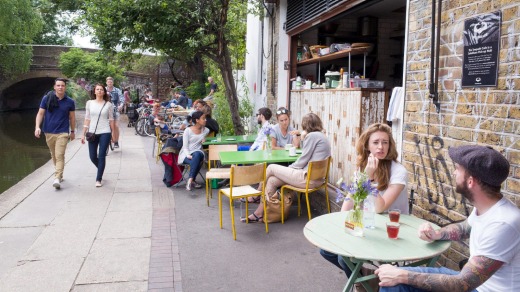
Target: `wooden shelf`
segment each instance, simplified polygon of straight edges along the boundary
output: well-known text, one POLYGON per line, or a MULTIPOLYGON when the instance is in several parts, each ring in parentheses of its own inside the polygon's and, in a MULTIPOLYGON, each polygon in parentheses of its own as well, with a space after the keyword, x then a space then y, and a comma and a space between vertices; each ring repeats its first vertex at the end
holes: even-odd
POLYGON ((298 62, 297 64, 298 66, 303 65, 313 64, 315 63, 333 60, 341 58, 348 57, 349 53, 352 57, 352 55, 358 55, 363 54, 368 52, 369 48, 370 47, 359 47, 357 48, 352 48, 348 50, 344 50, 339 52, 334 53, 319 57, 313 58, 298 62))

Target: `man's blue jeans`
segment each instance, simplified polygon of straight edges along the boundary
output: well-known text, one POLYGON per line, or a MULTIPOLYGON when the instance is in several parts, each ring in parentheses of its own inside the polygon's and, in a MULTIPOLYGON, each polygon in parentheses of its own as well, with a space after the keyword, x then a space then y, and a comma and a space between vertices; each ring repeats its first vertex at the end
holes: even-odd
POLYGON ((88 142, 89 150, 89 156, 92 163, 96 166, 98 170, 97 169, 96 181, 101 181, 102 179, 106 164, 106 155, 111 138, 111 133, 105 133, 101 134, 96 134, 97 138, 95 142, 88 142), (99 152, 97 151, 99 147, 99 152))
POLYGON ((185 158, 183 162, 184 164, 188 164, 190 165, 190 169, 189 178, 195 179, 201 168, 203 163, 204 158, 204 154, 200 151, 196 151, 191 154, 192 155, 192 159, 185 158))
MULTIPOLYGON (((455 275, 459 274, 459 272, 443 267, 438 268, 428 267, 400 267, 403 269, 411 271, 420 273, 439 274, 455 275)), ((380 287, 380 292, 417 292, 428 291, 426 290, 420 289, 407 285, 402 284, 397 286, 389 287, 380 287)), ((478 290, 472 290, 475 292, 478 290)))

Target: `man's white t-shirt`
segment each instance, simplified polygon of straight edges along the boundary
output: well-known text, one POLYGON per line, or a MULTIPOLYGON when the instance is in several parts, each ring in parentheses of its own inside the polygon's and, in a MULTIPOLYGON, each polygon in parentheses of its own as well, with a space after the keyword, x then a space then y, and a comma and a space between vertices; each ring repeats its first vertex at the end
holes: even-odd
POLYGON ((520 211, 516 205, 504 197, 482 215, 477 215, 475 207, 468 218, 468 223, 471 227, 470 240, 470 258, 474 256, 483 256, 503 262, 502 267, 498 270, 485 282, 481 286, 477 287, 477 291, 481 292, 492 291, 520 291, 520 211))

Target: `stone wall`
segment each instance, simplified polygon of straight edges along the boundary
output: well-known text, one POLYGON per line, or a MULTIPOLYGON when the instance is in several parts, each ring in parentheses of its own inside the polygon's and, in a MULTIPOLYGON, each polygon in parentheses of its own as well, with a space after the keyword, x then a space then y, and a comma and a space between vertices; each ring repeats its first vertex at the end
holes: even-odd
MULTIPOLYGON (((520 20, 518 2, 511 0, 498 1, 480 0, 443 1, 442 15, 439 84, 439 99, 441 106, 439 114, 429 97, 428 85, 430 78, 431 1, 423 0, 410 0, 408 53, 404 126, 403 163, 409 172, 410 184, 409 189, 415 191, 415 204, 413 208, 413 214, 441 225, 466 219, 473 207, 455 192, 454 166, 448 155, 448 147, 470 144, 490 145, 505 155, 511 163, 511 174, 503 186, 503 193, 519 206, 520 200, 518 193, 520 189, 520 119, 519 95, 520 81, 520 50, 519 46, 520 30, 520 20), (492 12, 502 10, 501 43, 498 87, 461 88, 463 49, 462 33, 465 19, 479 14, 492 12)), ((440 263, 457 270, 458 261, 468 256, 468 249, 466 244, 455 243, 440 263)))

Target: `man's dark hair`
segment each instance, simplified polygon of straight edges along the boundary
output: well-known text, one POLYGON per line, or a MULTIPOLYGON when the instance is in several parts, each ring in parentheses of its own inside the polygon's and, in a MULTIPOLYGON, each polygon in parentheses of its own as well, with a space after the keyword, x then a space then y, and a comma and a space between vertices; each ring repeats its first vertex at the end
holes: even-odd
POLYGON ((56 78, 54 82, 54 84, 55 86, 57 82, 60 81, 64 82, 66 84, 68 83, 68 79, 64 78, 56 78))
POLYGON ((272 113, 270 109, 266 107, 265 107, 258 109, 258 113, 264 116, 266 120, 270 120, 272 116, 272 113))

